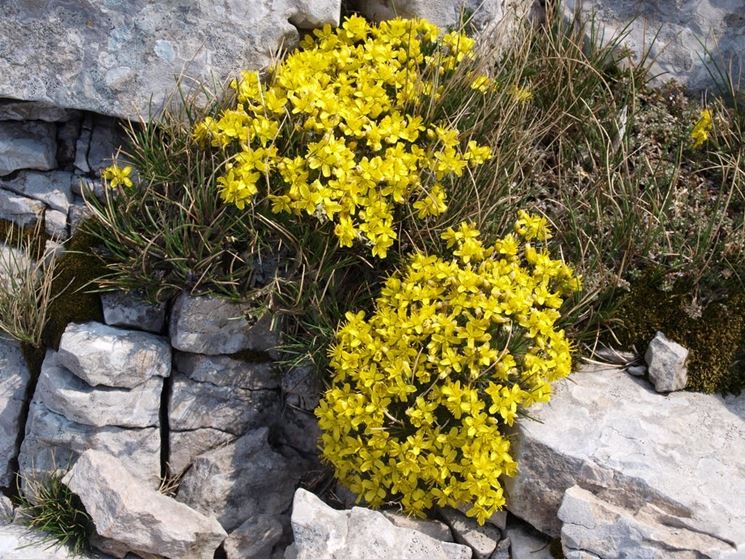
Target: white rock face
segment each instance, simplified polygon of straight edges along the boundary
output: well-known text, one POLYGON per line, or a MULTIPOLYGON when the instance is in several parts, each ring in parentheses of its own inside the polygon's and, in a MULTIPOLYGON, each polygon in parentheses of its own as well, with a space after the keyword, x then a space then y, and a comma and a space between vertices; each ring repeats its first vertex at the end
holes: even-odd
MULTIPOLYGON (((520 419, 515 455, 519 468, 518 477, 506 481, 508 509, 543 532, 557 538, 562 533, 562 523, 589 525, 583 511, 594 510, 596 501, 566 507, 559 518, 558 512, 566 490, 575 485, 590 492, 604 504, 598 511, 597 532, 576 537, 578 542, 610 532, 623 539, 622 531, 637 522, 676 528, 678 542, 707 541, 705 546, 686 549, 688 556, 726 556, 733 553, 745 554, 745 422, 745 396, 724 398, 696 393, 676 392, 664 397, 652 391, 645 382, 619 371, 593 372, 589 369, 557 383, 551 403, 532 412, 541 422, 520 419), (607 520, 614 515, 624 520, 612 524, 607 520)), ((568 538, 564 545, 572 548, 568 538)))
POLYGON ((74 553, 65 547, 50 545, 47 534, 39 531, 32 531, 27 527, 14 524, 0 526, 0 558, 5 559, 111 559, 97 554, 86 554, 82 555, 74 553))
POLYGON ((684 389, 687 382, 687 370, 686 363, 689 351, 681 345, 669 339, 661 332, 657 332, 654 338, 650 343, 645 354, 645 360, 647 364, 649 376, 655 386, 656 391, 664 393, 684 389))
POLYGON ((62 480, 78 496, 91 517, 98 535, 112 540, 136 553, 142 552, 174 559, 212 559, 215 551, 227 535, 214 518, 204 516, 171 498, 165 496, 156 491, 143 488, 141 482, 131 474, 122 462, 105 453, 89 450, 82 454, 73 467, 62 480))
POLYGON ((63 366, 92 386, 102 385, 106 386, 132 388, 155 376, 166 377, 170 375, 171 365, 171 351, 167 340, 152 334, 119 329, 95 322, 90 322, 83 324, 71 324, 67 326, 61 338, 57 359, 59 364, 63 366))
POLYGON ((387 559, 470 559, 472 555, 471 548, 458 544, 439 541, 415 530, 395 526, 379 512, 357 507, 350 510, 338 511, 329 507, 313 494, 299 488, 294 496, 291 522, 295 540, 294 549, 297 559, 344 559, 348 558, 387 559))
POLYGON ((0 458, 0 486, 10 487, 13 481, 12 476, 11 463, 18 454, 18 439, 21 428, 22 413, 30 379, 30 374, 19 343, 0 338, 0 458))
POLYGON ((745 48, 745 0, 731 0, 720 2, 707 0, 682 2, 670 0, 643 2, 632 0, 565 0, 560 5, 565 18, 571 18, 577 13, 588 20, 594 12, 597 23, 604 28, 604 37, 607 42, 628 26, 628 34, 624 41, 636 54, 637 60, 648 48, 652 76, 660 74, 656 81, 661 82, 673 78, 692 91, 699 91, 713 86, 713 81, 706 67, 709 57, 706 50, 723 69, 728 68, 731 57, 735 83, 742 83, 745 75, 742 53, 745 48), (659 29, 656 41, 650 46, 659 29))
POLYGON ((41 5, 27 0, 4 0, 0 5, 0 89, 0 96, 47 102, 59 107, 76 108, 127 118, 148 117, 151 98, 155 113, 174 90, 179 76, 183 77, 182 84, 188 88, 195 79, 218 84, 238 68, 260 68, 268 64, 280 46, 290 47, 298 41, 298 30, 339 22, 340 0, 281 0, 270 2, 187 0, 108 2, 102 0, 61 2, 41 5))

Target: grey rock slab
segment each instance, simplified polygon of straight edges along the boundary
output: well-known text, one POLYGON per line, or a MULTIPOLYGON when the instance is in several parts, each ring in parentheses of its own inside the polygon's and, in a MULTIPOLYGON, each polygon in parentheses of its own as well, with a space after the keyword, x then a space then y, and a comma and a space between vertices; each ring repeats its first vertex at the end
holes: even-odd
POLYGON ((635 511, 644 505, 657 507, 667 513, 666 523, 687 530, 693 530, 729 544, 739 553, 745 552, 745 444, 745 395, 723 397, 696 393, 675 392, 663 397, 651 390, 646 382, 619 371, 596 372, 586 369, 554 384, 554 394, 550 403, 532 408, 530 413, 541 422, 521 419, 517 423, 517 436, 513 454, 518 464, 518 476, 505 480, 508 509, 543 532, 558 538, 562 525, 558 513, 565 491, 575 485, 590 491, 608 504, 635 511))
POLYGON ((163 105, 172 99, 179 81, 187 96, 190 88, 200 83, 219 84, 240 68, 260 69, 272 62, 279 47, 291 48, 298 42, 299 30, 338 23, 340 15, 340 0, 279 0, 275 2, 224 2, 217 5, 209 0, 173 0, 167 3, 136 0, 125 2, 59 2, 42 6, 25 0, 4 0, 0 5, 0 75, 0 96, 47 102, 55 106, 76 108, 133 119, 156 116, 163 105))
MULTIPOLYGON (((18 170, 26 169, 51 170, 56 167, 56 128, 54 124, 35 121, 22 122, 6 121, 0 123, 0 176, 4 176, 18 170)), ((2 19, 2 8, 0 8, 0 28, 4 27, 2 19)), ((0 45, 0 68, 3 64, 2 59, 2 45, 0 45)), ((7 83, 4 78, 0 83, 7 83)))
POLYGON ((0 180, 0 187, 9 190, 26 197, 41 201, 50 208, 67 214, 72 200, 72 189, 73 173, 65 171, 53 171, 49 172, 23 171, 11 180, 0 180))
POLYGON ((233 358, 227 355, 211 356, 180 352, 176 351, 174 355, 174 363, 176 368, 194 381, 211 383, 217 386, 232 387, 249 390, 266 389, 274 389, 280 387, 280 374, 275 364, 271 361, 251 362, 233 358))
POLYGON ((430 519, 422 519, 405 515, 401 513, 389 511, 382 511, 383 515, 393 524, 398 527, 405 528, 418 531, 440 541, 447 542, 453 542, 453 537, 450 528, 444 523, 438 520, 430 519))
POLYGON ((79 111, 71 110, 58 107, 51 104, 35 102, 20 101, 13 99, 0 99, 0 121, 15 120, 21 121, 32 120, 39 120, 47 122, 62 122, 71 120, 79 116, 79 111))
POLYGON ((79 457, 75 464, 62 480, 69 489, 79 497, 95 526, 96 534, 123 544, 135 553, 141 552, 160 555, 172 559, 212 559, 217 548, 227 535, 215 519, 198 513, 187 506, 154 490, 143 488, 140 480, 133 476, 123 462, 103 452, 88 450, 79 457))
POLYGON ((329 507, 313 494, 302 489, 297 489, 293 501, 291 522, 294 536, 294 547, 289 556, 299 559, 338 559, 356 557, 364 557, 368 559, 389 559, 393 557, 400 559, 470 559, 472 555, 471 549, 459 544, 440 541, 418 531, 393 525, 382 513, 358 507, 348 510, 338 511, 329 507))
POLYGON ((223 545, 224 550, 228 559, 264 559, 269 558, 275 545, 281 540, 284 530, 282 523, 275 516, 267 515, 258 515, 248 519, 229 534, 223 545))
POLYGON ((62 335, 57 356, 58 363, 72 372, 92 386, 102 385, 106 386, 132 388, 154 376, 167 377, 171 371, 171 348, 164 338, 148 333, 121 329, 95 322, 80 324, 69 324, 62 335))
POLYGON ((57 364, 55 352, 49 351, 44 360, 36 389, 38 398, 48 409, 74 422, 97 427, 114 426, 130 428, 140 428, 158 426, 163 382, 162 377, 153 377, 133 388, 92 387, 71 372, 57 364))
POLYGON ((90 217, 91 213, 82 200, 83 199, 74 200, 74 201, 68 213, 68 224, 70 229, 70 233, 73 234, 82 221, 90 217))
POLYGON ((580 559, 585 553, 605 559, 622 559, 628 557, 642 557, 646 559, 682 559, 702 557, 743 557, 733 550, 731 545, 705 533, 701 533, 692 526, 687 528, 675 522, 668 523, 669 512, 650 503, 645 503, 639 508, 629 508, 606 502, 577 485, 566 490, 559 513, 559 518, 563 521, 561 538, 564 555, 567 559, 580 559))
POLYGON ((73 166, 76 171, 85 174, 91 173, 91 169, 88 163, 88 154, 91 146, 91 142, 93 123, 93 114, 87 113, 82 121, 79 135, 77 138, 75 149, 75 156, 73 162, 73 166))
POLYGON ((18 443, 22 428, 22 415, 27 396, 29 382, 31 376, 19 343, 0 338, 0 458, 0 486, 9 487, 14 480, 11 465, 18 454, 18 443))
POLYGON ((0 494, 0 526, 9 524, 13 522, 15 515, 15 508, 10 498, 3 494, 0 494))
POLYGON ((648 75, 656 77, 652 84, 674 79, 693 92, 705 89, 717 89, 714 79, 710 73, 712 58, 723 68, 731 68, 733 83, 742 83, 745 76, 745 65, 742 53, 745 46, 745 21, 742 16, 745 11, 745 0, 733 0, 726 2, 677 2, 673 0, 663 0, 652 2, 639 2, 635 0, 565 0, 561 5, 561 14, 568 19, 578 16, 585 21, 592 19, 596 37, 600 37, 606 44, 624 32, 622 44, 631 49, 638 61, 643 55, 651 65, 648 75))
POLYGON ((496 527, 488 523, 480 525, 473 519, 467 516, 458 510, 450 508, 445 508, 440 511, 443 518, 450 528, 456 541, 471 548, 475 559, 489 559, 492 554, 496 549, 497 545, 501 538, 501 531, 496 527))
POLYGON ((46 472, 63 470, 71 465, 80 454, 90 449, 99 450, 122 460, 130 471, 141 480, 140 486, 147 485, 156 489, 160 483, 160 463, 161 441, 159 428, 129 429, 114 426, 96 427, 73 422, 51 411, 36 398, 31 402, 25 433, 19 456, 19 469, 21 476, 33 479, 46 472))
POLYGON ((319 443, 321 432, 318 421, 313 412, 297 409, 289 405, 285 405, 282 409, 278 418, 279 436, 282 442, 298 451, 307 455, 317 455, 319 448, 319 443))
POLYGON ((165 322, 165 304, 153 304, 134 293, 116 292, 101 293, 102 309, 105 323, 111 326, 131 328, 156 333, 161 333, 165 322))
POLYGON ((67 218, 67 213, 61 212, 57 210, 47 209, 44 213, 44 228, 46 233, 52 238, 57 240, 61 240, 68 237, 67 218))
POLYGON ((499 542, 497 546, 490 559, 511 559, 511 541, 508 536, 499 542))
POLYGON ((287 404, 295 408, 312 412, 319 404, 323 388, 318 372, 314 366, 304 365, 303 366, 293 367, 286 371, 282 376, 281 386, 287 404))
POLYGON ((510 550, 512 559, 553 559, 553 555, 551 551, 551 538, 539 532, 529 525, 516 519, 511 519, 507 528, 507 534, 510 544, 510 550))
POLYGON ((66 547, 52 544, 50 547, 49 537, 46 533, 15 524, 0 526, 0 558, 5 559, 111 559, 106 556, 92 553, 76 553, 66 547))
POLYGON ((230 354, 243 351, 268 352, 279 344, 279 335, 271 314, 267 313, 257 320, 250 320, 245 317, 251 313, 251 306, 208 296, 195 297, 183 293, 177 299, 172 310, 170 322, 170 336, 173 347, 181 351, 209 355, 230 354))
POLYGON ((9 221, 26 228, 35 225, 42 217, 46 206, 40 201, 17 194, 17 193, 0 188, 0 220, 9 221))
POLYGON ((687 368, 686 363, 689 351, 681 345, 669 339, 661 332, 657 332, 655 336, 649 345, 645 355, 649 376, 658 392, 669 392, 684 389, 687 382, 687 368))
POLYGON ((222 447, 236 440, 237 436, 217 429, 203 428, 187 431, 178 431, 171 428, 169 435, 169 447, 170 451, 168 461, 171 474, 178 476, 184 473, 191 465, 196 457, 210 450, 222 447))
POLYGON ((198 457, 182 479, 177 496, 178 500, 204 514, 216 516, 222 526, 231 532, 248 519, 260 514, 279 516, 289 508, 295 488, 299 480, 301 472, 299 465, 288 459, 271 448, 268 442, 268 428, 261 428, 244 435, 228 445, 205 453, 198 457))
POLYGON ((118 150, 125 141, 125 136, 115 119, 102 115, 95 115, 93 121, 91 133, 90 147, 87 154, 87 162, 90 169, 98 176, 103 169, 111 165, 118 150))

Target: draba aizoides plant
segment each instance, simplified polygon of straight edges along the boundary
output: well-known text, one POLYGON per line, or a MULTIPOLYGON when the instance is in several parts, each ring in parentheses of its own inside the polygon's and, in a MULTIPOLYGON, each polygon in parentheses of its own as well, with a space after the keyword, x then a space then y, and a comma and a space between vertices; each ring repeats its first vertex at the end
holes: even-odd
MULTIPOLYGON (((471 141, 463 146, 457 128, 445 122, 427 122, 426 109, 442 92, 444 82, 457 71, 459 64, 474 57, 474 40, 458 32, 446 33, 426 21, 395 19, 372 26, 359 16, 351 16, 336 30, 327 25, 303 39, 300 48, 270 70, 265 85, 257 72, 245 72, 230 85, 236 92, 236 106, 223 111, 217 118, 207 117, 195 127, 194 134, 199 143, 225 152, 225 170, 218 180, 222 200, 242 209, 260 193, 266 193, 275 213, 311 214, 323 222, 332 221, 340 246, 352 246, 357 239, 369 244, 373 255, 384 258, 396 239, 394 210, 397 205, 411 204, 418 219, 446 212, 446 181, 489 159, 490 148, 471 141)), ((484 75, 474 75, 470 85, 475 92, 486 92, 492 82, 484 75)))
POLYGON ((390 500, 398 501, 408 513, 420 515, 433 506, 471 506, 467 513, 482 523, 505 503, 499 476, 516 474, 516 466, 502 428, 512 424, 519 410, 550 398, 550 382, 569 375, 571 366, 570 344, 556 324, 564 297, 580 288, 580 280, 566 264, 550 257, 545 242, 550 236, 545 218, 521 212, 514 231, 488 247, 479 240, 479 231, 465 223, 442 234, 452 251, 452 259, 415 253, 402 271, 388 278, 371 317, 349 312, 330 352, 333 379, 317 410, 323 456, 334 466, 338 479, 373 507, 390 500))

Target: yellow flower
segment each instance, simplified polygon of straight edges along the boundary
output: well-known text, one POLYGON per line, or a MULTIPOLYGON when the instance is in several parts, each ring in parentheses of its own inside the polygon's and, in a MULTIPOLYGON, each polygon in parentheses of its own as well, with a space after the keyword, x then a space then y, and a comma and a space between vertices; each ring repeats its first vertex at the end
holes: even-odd
POLYGON ((690 135, 692 142, 692 146, 695 150, 700 147, 709 139, 711 131, 713 127, 713 120, 711 111, 708 109, 702 109, 699 119, 692 130, 690 135))
POLYGON ((122 168, 115 164, 103 169, 102 176, 111 188, 115 188, 120 185, 129 188, 133 187, 133 182, 130 176, 132 172, 132 167, 128 165, 122 168))

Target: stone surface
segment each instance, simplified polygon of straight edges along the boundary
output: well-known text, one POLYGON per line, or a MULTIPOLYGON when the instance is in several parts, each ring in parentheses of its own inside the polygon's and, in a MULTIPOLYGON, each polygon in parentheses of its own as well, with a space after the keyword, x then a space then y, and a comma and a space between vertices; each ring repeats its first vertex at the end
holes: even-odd
POLYGON ((576 485, 591 492, 610 506, 623 508, 632 515, 643 507, 653 507, 661 511, 659 520, 679 530, 681 541, 685 541, 689 533, 696 533, 740 553, 745 553, 745 447, 745 395, 725 398, 697 393, 676 392, 663 397, 652 391, 645 382, 620 371, 593 372, 586 370, 556 383, 551 403, 531 409, 531 414, 541 421, 519 420, 514 456, 519 466, 519 475, 506 481, 508 509, 543 532, 557 538, 562 530, 558 512, 565 490, 576 485))
POLYGON ((18 454, 19 435, 22 429, 23 419, 22 415, 31 376, 19 343, 0 338, 0 486, 10 487, 14 481, 11 465, 18 454))
POLYGON ((0 4, 0 87, 0 96, 48 102, 56 106, 85 109, 100 113, 131 118, 157 113, 167 97, 175 92, 177 80, 187 89, 198 80, 204 83, 221 83, 227 75, 242 67, 258 69, 271 62, 280 45, 291 47, 298 40, 298 30, 339 22, 340 0, 279 0, 275 2, 238 2, 234 0, 217 4, 207 0, 172 0, 154 3, 146 0, 134 0, 125 3, 97 1, 89 2, 72 1, 42 5, 26 0, 6 0, 0 4))
POLYGON ((501 538, 501 533, 498 528, 488 523, 481 526, 473 519, 467 516, 458 510, 450 508, 445 508, 440 511, 443 518, 450 528, 454 537, 455 541, 467 546, 473 550, 473 555, 474 559, 489 559, 492 554, 496 549, 497 545, 501 538))
POLYGON ((510 551, 511 545, 511 541, 508 537, 501 540, 498 544, 490 559, 512 559, 510 551))
POLYGON ((111 165, 118 150, 125 141, 126 137, 122 129, 118 124, 116 120, 107 116, 98 114, 93 116, 90 145, 87 155, 87 165, 98 177, 103 169, 111 165))
POLYGON ((592 16, 596 25, 600 27, 606 43, 626 29, 627 33, 623 42, 633 50, 637 60, 648 50, 647 60, 651 61, 650 76, 658 76, 655 81, 659 83, 673 78, 694 92, 714 86, 713 79, 707 70, 707 64, 712 64, 706 50, 723 69, 732 68, 734 84, 741 83, 745 80, 745 59, 741 56, 745 45, 745 0, 686 2, 663 0, 652 2, 639 2, 635 0, 565 0, 560 4, 564 17, 571 18, 576 14, 588 21, 592 16))
POLYGON ((63 483, 79 497, 94 524, 98 535, 119 542, 134 552, 142 552, 161 555, 173 559, 212 559, 216 549, 227 535, 214 518, 204 516, 181 503, 156 491, 143 488, 142 483, 129 472, 125 464, 106 453, 90 450, 82 454, 70 471, 63 477, 63 483))
MULTIPOLYGON (((0 122, 0 177, 22 169, 50 170, 56 167, 56 130, 53 124, 35 121, 21 122, 0 122)), ((3 64, 2 43, 0 43, 0 69, 3 64)), ((0 28, 4 27, 2 15, 2 9, 0 6, 0 28)), ((7 75, 0 83, 7 84, 7 75)), ((0 75, 4 75, 1 69, 0 75)), ((4 87, 0 84, 0 90, 4 87)))
POLYGON ((211 356, 179 352, 174 353, 174 362, 177 369, 193 380, 202 383, 206 382, 217 386, 232 387, 249 390, 268 389, 274 389, 280 387, 280 375, 272 361, 248 362, 223 355, 217 356, 211 356))
POLYGON ((551 551, 551 539, 545 535, 539 532, 529 525, 514 518, 509 521, 506 533, 510 543, 510 551, 512 559, 553 559, 554 557, 551 551))
POLYGON ((0 121, 15 120, 39 120, 49 122, 55 122, 68 121, 79 116, 79 111, 64 109, 50 104, 33 102, 20 101, 13 99, 0 99, 0 121))
POLYGON ((15 513, 15 508, 10 498, 3 494, 0 494, 0 525, 4 525, 12 523, 14 519, 15 513))
POLYGON ((318 421, 313 412, 295 408, 288 405, 284 405, 280 413, 277 423, 279 427, 279 437, 283 444, 285 444, 302 453, 315 456, 318 454, 321 432, 318 421))
POLYGON ((101 300, 104 320, 107 325, 121 327, 126 327, 156 333, 161 333, 165 322, 165 304, 152 304, 133 293, 116 292, 101 293, 101 300))
POLYGON ((688 355, 688 350, 679 344, 669 339, 661 332, 657 332, 655 336, 649 345, 645 355, 649 376, 658 392, 669 392, 684 389, 687 382, 687 370, 686 363, 688 355))
POLYGON ((395 526, 379 512, 357 507, 350 510, 338 511, 327 506, 316 496, 302 489, 298 489, 293 500, 292 525, 295 540, 293 556, 299 559, 341 559, 362 557, 369 559, 470 559, 472 555, 470 548, 455 543, 441 542, 418 531, 395 526))
POLYGON ((252 310, 249 306, 208 296, 196 297, 183 294, 176 301, 172 311, 170 323, 170 337, 172 346, 181 351, 209 355, 229 354, 244 351, 267 352, 279 344, 279 336, 276 328, 272 328, 272 317, 268 313, 257 320, 249 320, 245 317, 252 310))
POLYGON ((9 221, 24 227, 34 226, 42 217, 46 206, 41 202, 0 188, 0 220, 9 221))
POLYGON ((73 178, 72 173, 64 171, 41 172, 30 171, 21 173, 11 180, 0 180, 0 188, 12 191, 26 197, 41 201, 48 207, 67 214, 70 206, 72 195, 71 191, 73 178))
POLYGON ((625 371, 632 376, 641 377, 645 376, 647 373, 647 369, 646 365, 635 365, 631 366, 625 367, 625 371))
POLYGON ((453 537, 449 527, 444 523, 438 520, 430 519, 422 519, 405 515, 401 513, 386 511, 382 511, 383 515, 393 524, 398 527, 405 528, 418 531, 440 541, 449 542, 453 542, 453 537))
POLYGON ((183 474, 191 465, 196 457, 210 450, 220 448, 236 440, 237 436, 215 429, 205 428, 189 431, 178 431, 171 429, 169 433, 169 446, 170 450, 168 462, 171 473, 177 476, 183 474))
POLYGON ((269 515, 258 515, 248 519, 237 528, 229 534, 223 545, 227 559, 264 559, 269 558, 275 545, 283 537, 283 525, 276 517, 269 515))
POLYGON ((0 558, 5 559, 111 559, 99 554, 83 554, 75 553, 67 548, 54 545, 50 546, 47 533, 32 530, 27 527, 14 524, 0 526, 0 558))
POLYGON ((306 365, 307 366, 292 367, 282 375, 281 387, 287 404, 292 407, 312 412, 319 404, 323 388, 318 372, 315 367, 306 365))
POLYGON ((29 268, 36 266, 36 263, 23 251, 17 248, 5 245, 0 243, 0 283, 13 290, 13 284, 23 278, 28 272, 29 268))
POLYGON ((68 237, 67 218, 67 214, 56 210, 47 209, 44 214, 44 229, 47 235, 56 240, 62 240, 68 237))
POLYGON ((80 454, 90 449, 99 450, 122 460, 126 465, 127 469, 139 478, 141 486, 148 485, 156 489, 160 482, 160 463, 161 441, 159 428, 129 429, 114 426, 94 427, 73 422, 49 410, 35 397, 31 404, 25 434, 19 456, 19 470, 21 475, 33 478, 39 474, 65 468, 71 465, 80 454))
POLYGON ((120 329, 95 322, 89 322, 82 324, 71 324, 67 326, 61 338, 57 359, 59 363, 92 386, 102 385, 106 386, 132 388, 155 376, 168 377, 171 370, 171 348, 164 338, 148 333, 120 329))
POLYGON ((163 381, 161 377, 156 376, 131 389, 104 387, 91 387, 75 375, 57 364, 55 352, 49 351, 44 361, 37 386, 37 398, 52 412, 62 415, 68 420, 82 424, 98 427, 115 426, 130 428, 141 428, 159 425, 159 418, 163 381))
POLYGON ((260 514, 277 517, 288 510, 301 472, 301 467, 272 449, 268 442, 268 428, 263 428, 250 432, 224 447, 207 452, 198 457, 182 479, 176 499, 204 514, 215 515, 225 530, 232 531, 248 519, 260 514))

